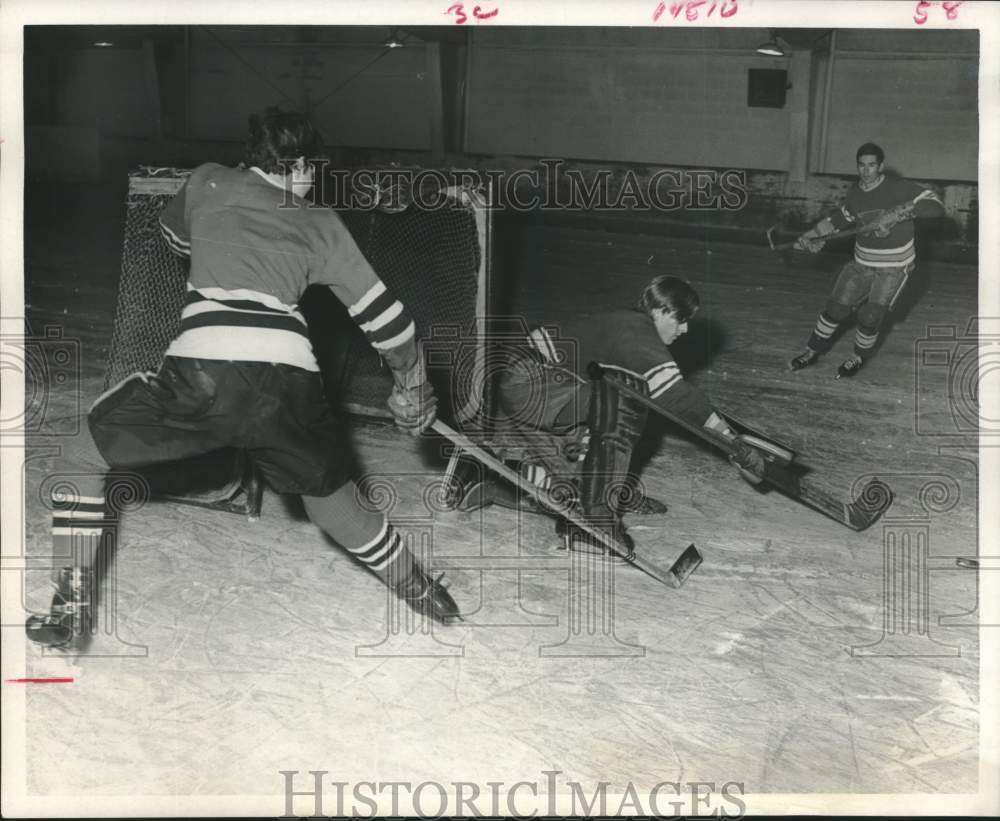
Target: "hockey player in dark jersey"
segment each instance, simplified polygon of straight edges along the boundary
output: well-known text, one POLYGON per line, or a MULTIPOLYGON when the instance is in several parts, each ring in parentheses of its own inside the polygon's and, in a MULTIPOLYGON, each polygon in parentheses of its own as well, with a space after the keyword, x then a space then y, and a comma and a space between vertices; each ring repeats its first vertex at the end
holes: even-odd
MULTIPOLYGON (((523 343, 509 352, 509 365, 499 377, 497 417, 493 423, 501 440, 507 431, 516 435, 549 434, 555 447, 535 448, 539 458, 530 458, 519 464, 522 476, 545 491, 569 477, 576 489, 578 511, 590 522, 631 547, 621 520, 625 513, 666 513, 662 504, 631 493, 637 478, 628 473, 632 452, 644 430, 648 409, 621 392, 608 380, 589 381, 586 368, 593 361, 614 372, 615 378, 697 426, 705 427, 731 440, 737 452, 734 461, 746 477, 762 471, 762 454, 738 439, 701 390, 684 379, 668 348, 688 330, 688 322, 699 308, 699 296, 689 283, 671 276, 657 276, 643 289, 635 308, 609 311, 531 329, 523 343)), ((452 491, 458 509, 469 510, 495 502, 510 507, 529 505, 514 489, 483 473, 472 459, 460 459, 454 471, 452 491)), ((587 535, 570 527, 571 548, 603 552, 587 535)))
POLYGON ((162 235, 171 249, 191 262, 178 337, 170 344, 158 373, 136 373, 98 398, 88 415, 89 428, 98 453, 87 454, 73 490, 63 485, 53 503, 54 556, 72 559, 55 573, 57 589, 49 615, 32 617, 27 624, 28 638, 49 645, 61 645, 86 632, 94 605, 95 571, 106 509, 104 465, 123 470, 189 458, 224 447, 243 448, 274 491, 301 494, 309 518, 417 611, 441 621, 459 615, 456 605, 439 581, 428 577, 385 517, 361 505, 349 471, 345 434, 331 412, 302 317, 295 306, 308 284, 328 285, 393 372, 394 384, 387 403, 400 426, 417 435, 434 422, 436 401, 415 342, 413 319, 370 267, 335 211, 311 206, 303 197, 312 185, 313 170, 307 159, 319 156, 320 139, 307 119, 297 113, 272 111, 252 120, 245 165, 237 169, 211 164, 199 166, 161 213, 162 235))
POLYGON ((872 143, 864 143, 856 152, 859 181, 848 191, 840 208, 822 220, 797 240, 796 247, 816 253, 822 249, 825 235, 875 222, 878 227, 871 233, 859 234, 856 240, 854 259, 843 266, 827 303, 818 319, 804 351, 790 360, 789 369, 799 370, 812 364, 831 347, 836 329, 857 311, 857 324, 853 354, 838 367, 837 378, 853 377, 873 353, 885 317, 898 299, 915 264, 913 218, 938 216, 944 212, 940 199, 933 192, 905 179, 884 174, 884 149, 872 143))

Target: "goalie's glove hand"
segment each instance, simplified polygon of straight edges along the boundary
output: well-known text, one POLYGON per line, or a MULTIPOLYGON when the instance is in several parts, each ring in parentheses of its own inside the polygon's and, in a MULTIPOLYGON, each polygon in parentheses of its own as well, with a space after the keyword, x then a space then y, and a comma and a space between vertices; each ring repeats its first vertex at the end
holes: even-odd
POLYGON ((914 204, 910 202, 887 210, 880 216, 876 223, 875 236, 880 237, 886 237, 894 226, 901 222, 912 218, 914 213, 914 204))
POLYGON ((394 372, 394 386, 387 403, 398 427, 415 436, 419 435, 428 429, 435 421, 437 400, 432 387, 427 380, 422 358, 418 360, 407 372, 394 372))
POLYGON ((744 441, 738 435, 732 442, 734 449, 729 461, 737 468, 741 478, 754 485, 762 483, 765 466, 764 456, 755 448, 744 441))

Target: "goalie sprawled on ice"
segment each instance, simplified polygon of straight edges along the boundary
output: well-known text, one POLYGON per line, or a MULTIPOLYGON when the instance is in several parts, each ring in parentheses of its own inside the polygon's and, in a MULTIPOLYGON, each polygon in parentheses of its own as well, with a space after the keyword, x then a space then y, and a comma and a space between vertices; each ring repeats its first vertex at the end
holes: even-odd
POLYGON ((518 486, 498 480, 492 471, 483 470, 481 456, 459 450, 449 466, 446 482, 452 506, 465 511, 492 504, 533 509, 549 508, 563 514, 557 525, 571 549, 604 553, 613 543, 625 548, 613 552, 634 555, 636 546, 621 521, 625 513, 664 514, 667 506, 645 496, 638 478, 628 472, 633 450, 642 434, 650 411, 663 416, 721 450, 749 483, 773 485, 857 531, 871 525, 892 498, 882 483, 867 487, 860 499, 843 504, 804 479, 790 450, 717 411, 699 389, 684 379, 668 348, 685 332, 700 303, 698 295, 689 283, 671 276, 657 276, 642 290, 636 309, 612 310, 563 322, 558 328, 541 326, 529 330, 504 353, 505 367, 498 378, 496 412, 484 431, 484 441, 498 460, 516 466, 518 486))

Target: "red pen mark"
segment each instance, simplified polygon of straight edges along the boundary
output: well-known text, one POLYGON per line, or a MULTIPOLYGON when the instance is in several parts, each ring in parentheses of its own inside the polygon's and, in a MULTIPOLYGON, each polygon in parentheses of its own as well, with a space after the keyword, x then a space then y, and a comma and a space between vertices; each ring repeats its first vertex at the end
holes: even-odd
MULTIPOLYGON (((465 11, 464 3, 455 3, 450 6, 445 13, 446 15, 455 14, 455 24, 461 25, 467 22, 468 16, 465 11)), ((475 5, 471 12, 477 23, 484 20, 487 20, 498 15, 500 9, 496 8, 489 11, 484 11, 481 6, 475 5)))
POLYGON ((929 19, 929 10, 936 6, 940 6, 944 13, 947 20, 952 21, 957 19, 958 15, 958 10, 964 0, 946 0, 943 2, 940 0, 919 0, 914 8, 913 19, 917 25, 924 25, 929 19))
POLYGON ((473 8, 473 15, 479 20, 483 20, 491 18, 498 14, 498 8, 488 12, 482 12, 480 5, 473 8))
POLYGON ((69 677, 50 677, 48 678, 21 678, 7 679, 6 682, 10 684, 21 683, 25 684, 34 683, 73 683, 75 678, 69 677))
MULTIPOLYGON (((711 17, 718 8, 720 17, 727 18, 731 17, 739 11, 738 0, 688 0, 684 2, 672 2, 669 6, 670 16, 675 20, 679 19, 682 12, 684 13, 684 19, 690 22, 695 22, 701 17, 703 12, 705 18, 711 17), (709 4, 706 10, 702 8, 709 4)), ((654 22, 658 21, 668 9, 667 3, 661 0, 655 8, 652 17, 654 22)))

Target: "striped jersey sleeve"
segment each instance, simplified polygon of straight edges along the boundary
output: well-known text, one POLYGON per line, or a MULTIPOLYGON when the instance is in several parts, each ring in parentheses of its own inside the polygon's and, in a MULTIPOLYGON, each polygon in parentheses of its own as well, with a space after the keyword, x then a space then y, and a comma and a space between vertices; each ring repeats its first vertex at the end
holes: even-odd
POLYGON ((617 315, 624 325, 614 335, 613 350, 609 351, 609 360, 601 364, 621 367, 642 378, 648 387, 650 397, 666 410, 681 416, 694 425, 702 426, 708 420, 712 412, 711 406, 702 391, 685 379, 667 347, 661 341, 648 317, 638 312, 617 315))
POLYGON ((329 211, 330 219, 324 226, 324 257, 318 261, 318 267, 311 278, 313 282, 327 285, 347 308, 350 316, 364 333, 368 341, 394 370, 408 368, 416 358, 416 327, 411 314, 379 277, 361 252, 347 228, 335 212, 329 211))
POLYGON ((412 341, 415 336, 415 323, 401 302, 392 295, 381 280, 376 280, 360 299, 348 306, 349 314, 365 334, 370 344, 380 352, 386 352, 412 341))

